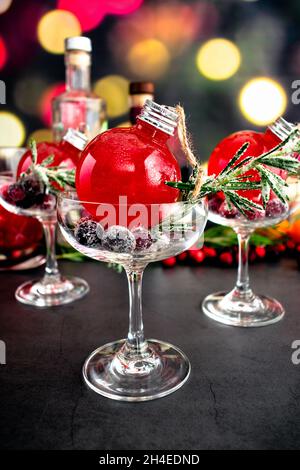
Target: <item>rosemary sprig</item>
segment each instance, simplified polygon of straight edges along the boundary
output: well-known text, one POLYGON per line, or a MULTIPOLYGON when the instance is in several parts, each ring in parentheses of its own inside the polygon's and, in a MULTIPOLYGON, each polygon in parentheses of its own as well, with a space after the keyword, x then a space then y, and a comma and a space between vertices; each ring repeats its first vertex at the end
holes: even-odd
POLYGON ((32 154, 32 162, 25 174, 21 174, 21 177, 27 175, 31 174, 35 174, 44 184, 49 191, 55 193, 69 186, 75 187, 75 169, 68 169, 63 166, 55 166, 49 167, 54 160, 54 155, 50 155, 46 158, 40 163, 37 163, 37 156, 38 158, 36 142, 32 139, 29 144, 30 149, 32 154), (54 182, 56 186, 52 184, 54 182))
MULTIPOLYGON (((269 200, 271 189, 283 203, 288 201, 288 196, 285 190, 287 184, 285 180, 270 170, 268 167, 277 168, 285 171, 292 175, 299 175, 300 169, 300 163, 298 159, 290 155, 296 154, 300 152, 300 133, 298 129, 294 129, 291 133, 285 140, 272 149, 257 157, 248 156, 245 158, 241 158, 249 146, 248 142, 244 143, 231 159, 223 170, 217 176, 213 175, 207 178, 201 186, 199 191, 195 198, 191 198, 191 194, 195 187, 195 180, 192 176, 188 182, 165 182, 169 186, 183 191, 182 200, 190 200, 195 202, 205 196, 219 192, 224 192, 229 205, 233 205, 244 215, 257 209, 263 209, 260 205, 256 204, 252 201, 240 195, 237 191, 246 190, 261 189, 264 208, 269 200), (256 170, 258 178, 245 174, 251 170, 256 170)), ((195 167, 193 173, 197 173, 195 167)))

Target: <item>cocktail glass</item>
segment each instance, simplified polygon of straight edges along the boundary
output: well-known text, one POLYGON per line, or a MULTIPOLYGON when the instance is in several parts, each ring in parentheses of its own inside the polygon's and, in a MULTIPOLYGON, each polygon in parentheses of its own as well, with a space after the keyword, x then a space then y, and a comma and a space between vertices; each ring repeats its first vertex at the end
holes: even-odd
POLYGON ((209 317, 221 323, 234 326, 247 327, 255 327, 268 325, 276 322, 282 319, 285 313, 284 307, 275 299, 265 295, 258 295, 253 292, 250 286, 248 268, 248 258, 249 240, 251 235, 256 229, 275 225, 288 218, 298 205, 298 198, 299 190, 297 177, 289 181, 290 202, 285 204, 280 201, 276 196, 272 197, 267 206, 266 210, 255 210, 255 212, 249 214, 249 219, 238 212, 234 207, 228 208, 225 201, 217 195, 211 197, 208 204, 209 208, 209 220, 217 224, 231 227, 237 234, 239 250, 239 260, 237 280, 234 288, 228 293, 223 291, 211 294, 206 297, 202 304, 203 312, 209 317))
POLYGON ((45 273, 42 279, 37 281, 33 280, 27 281, 17 288, 15 295, 17 300, 25 304, 40 307, 46 307, 57 306, 69 303, 81 298, 89 291, 89 287, 86 281, 77 277, 62 276, 59 271, 55 252, 57 220, 56 207, 56 197, 51 194, 47 195, 47 202, 43 204, 33 206, 25 209, 17 206, 9 201, 7 197, 7 188, 16 181, 13 176, 0 175, 0 204, 8 211, 14 214, 35 218, 41 222, 45 234, 46 252, 46 260, 45 273))
POLYGON ((180 388, 188 378, 190 373, 190 364, 186 356, 176 347, 168 343, 152 339, 146 340, 144 336, 142 313, 142 279, 144 270, 148 263, 174 256, 191 247, 197 242, 205 227, 207 216, 206 202, 192 205, 184 202, 146 206, 138 205, 138 211, 146 217, 141 221, 132 220, 129 225, 115 225, 122 217, 121 213, 126 216, 130 211, 126 205, 114 205, 80 202, 75 191, 61 196, 58 200, 58 219, 61 230, 67 241, 77 250, 89 257, 99 261, 121 264, 126 271, 129 288, 129 329, 127 338, 115 341, 100 347, 90 354, 85 363, 83 369, 84 380, 92 390, 111 399, 127 401, 145 401, 165 396, 180 388), (99 214, 92 217, 87 214, 99 214))

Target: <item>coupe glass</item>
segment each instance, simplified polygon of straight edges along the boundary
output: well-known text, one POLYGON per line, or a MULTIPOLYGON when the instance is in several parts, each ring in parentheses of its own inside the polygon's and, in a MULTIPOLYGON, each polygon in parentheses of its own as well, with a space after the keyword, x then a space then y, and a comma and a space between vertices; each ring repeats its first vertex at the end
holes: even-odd
POLYGON ((55 250, 56 238, 57 217, 56 212, 56 196, 49 194, 47 204, 34 206, 24 209, 17 206, 7 201, 5 197, 5 192, 9 185, 15 183, 15 178, 11 176, 0 175, 0 204, 9 212, 19 215, 33 217, 39 220, 42 224, 45 236, 46 250, 46 260, 45 273, 42 279, 37 281, 33 280, 27 281, 17 288, 15 295, 17 300, 25 304, 40 307, 58 306, 72 302, 82 297, 89 291, 89 287, 85 280, 75 277, 65 277, 60 274, 57 263, 55 250))
MULTIPOLYGON (((144 339, 142 312, 142 279, 144 270, 148 263, 174 256, 191 247, 197 242, 204 229, 207 218, 207 211, 205 202, 194 205, 182 202, 170 204, 143 206, 147 217, 138 227, 132 222, 134 228, 128 229, 124 226, 114 225, 114 217, 105 225, 99 217, 94 215, 92 220, 88 214, 99 214, 109 210, 108 205, 104 204, 80 202, 75 192, 59 196, 58 205, 58 220, 63 234, 69 243, 77 250, 89 257, 99 261, 121 264, 127 273, 129 289, 129 329, 127 338, 104 345, 95 350, 87 359, 83 368, 84 380, 92 390, 111 399, 127 401, 145 401, 165 396, 180 388, 188 378, 190 373, 190 364, 186 356, 176 347, 168 343, 152 339, 148 340, 144 339), (80 231, 81 227, 90 227, 99 234, 99 240, 88 238, 92 246, 88 246, 80 231), (151 212, 152 218, 149 224, 148 216, 151 212)), ((129 212, 127 205, 111 206, 112 210, 121 219, 121 212, 129 212)))
POLYGON ((288 218, 298 205, 298 178, 289 179, 289 184, 290 202, 286 204, 281 203, 277 197, 273 197, 265 210, 259 211, 249 214, 250 220, 242 215, 234 208, 224 208, 225 201, 216 195, 211 197, 209 201, 209 220, 217 224, 231 227, 237 234, 239 250, 239 260, 237 280, 234 289, 228 293, 224 292, 218 292, 207 296, 202 303, 202 309, 207 316, 219 322, 229 325, 244 327, 255 327, 268 325, 276 322, 282 319, 285 313, 284 307, 276 300, 265 295, 256 295, 250 287, 248 269, 248 259, 249 239, 253 231, 258 228, 266 227, 275 225, 288 218))

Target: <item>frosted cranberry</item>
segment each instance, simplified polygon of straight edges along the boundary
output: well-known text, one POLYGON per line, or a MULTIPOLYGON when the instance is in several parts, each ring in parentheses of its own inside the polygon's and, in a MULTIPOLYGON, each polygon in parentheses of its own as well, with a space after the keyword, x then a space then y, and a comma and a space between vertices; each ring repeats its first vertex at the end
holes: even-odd
POLYGON ((135 250, 139 251, 150 248, 153 242, 153 239, 150 232, 146 229, 142 227, 136 227, 132 232, 135 238, 136 243, 135 250))
POLYGON ((270 218, 275 218, 280 216, 284 214, 288 209, 287 205, 282 202, 278 199, 272 199, 267 203, 266 210, 266 216, 270 218))
POLYGON ((225 218, 232 219, 236 218, 239 216, 239 212, 235 206, 231 205, 230 209, 226 201, 224 201, 221 205, 219 209, 219 215, 225 218))
POLYGON ((25 191, 21 184, 19 183, 10 184, 7 190, 7 196, 8 200, 12 201, 12 202, 16 203, 23 200, 25 197, 25 191))
POLYGON ((248 220, 253 221, 257 221, 261 220, 265 218, 265 212, 262 208, 261 210, 257 209, 253 209, 252 211, 246 211, 246 216, 248 220))
POLYGON ((136 245, 136 241, 134 235, 126 227, 120 226, 114 225, 116 226, 112 226, 105 231, 102 238, 102 246, 106 249, 114 252, 121 253, 130 253, 134 250, 136 245))
POLYGON ((215 194, 210 197, 208 201, 208 207, 211 212, 218 212, 220 207, 224 200, 217 194, 215 194))

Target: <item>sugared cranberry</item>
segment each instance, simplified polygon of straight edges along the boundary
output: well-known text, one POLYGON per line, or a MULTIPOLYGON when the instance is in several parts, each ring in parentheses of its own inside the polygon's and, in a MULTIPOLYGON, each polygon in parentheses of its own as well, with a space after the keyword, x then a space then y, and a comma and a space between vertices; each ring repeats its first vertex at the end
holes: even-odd
POLYGON ((211 212, 213 212, 217 213, 224 200, 217 194, 213 194, 215 195, 210 196, 208 200, 208 207, 211 212))
POLYGON ((75 228, 74 233, 76 240, 81 244, 85 246, 93 247, 100 246, 101 241, 97 234, 98 223, 88 218, 84 218, 79 220, 75 228))
POLYGON ((273 218, 279 217, 285 213, 288 209, 287 205, 282 202, 277 198, 278 199, 273 199, 268 202, 266 208, 266 217, 273 218))
POLYGON ((7 190, 7 195, 9 200, 15 203, 17 203, 21 201, 26 197, 24 189, 20 183, 15 183, 10 185, 9 186, 7 190))
POLYGON ((238 217, 239 216, 239 212, 235 206, 231 205, 230 209, 226 201, 225 202, 224 200, 219 209, 219 212, 220 216, 225 217, 223 218, 233 219, 238 217))
POLYGON ((43 194, 43 199, 41 204, 40 207, 43 210, 50 211, 54 211, 56 207, 56 197, 52 194, 45 194, 44 196, 43 194))
POLYGON ((264 219, 265 215, 265 211, 262 209, 260 210, 255 208, 251 211, 246 211, 246 218, 251 221, 258 221, 264 219))
POLYGON ((134 250, 139 251, 144 250, 150 248, 153 242, 153 239, 150 232, 146 229, 142 227, 136 227, 132 232, 135 238, 136 245, 134 250))
POLYGON ((114 252, 121 253, 131 253, 135 249, 136 245, 136 241, 134 235, 126 227, 120 226, 114 225, 116 226, 112 226, 105 231, 102 238, 102 246, 106 249, 114 252))

